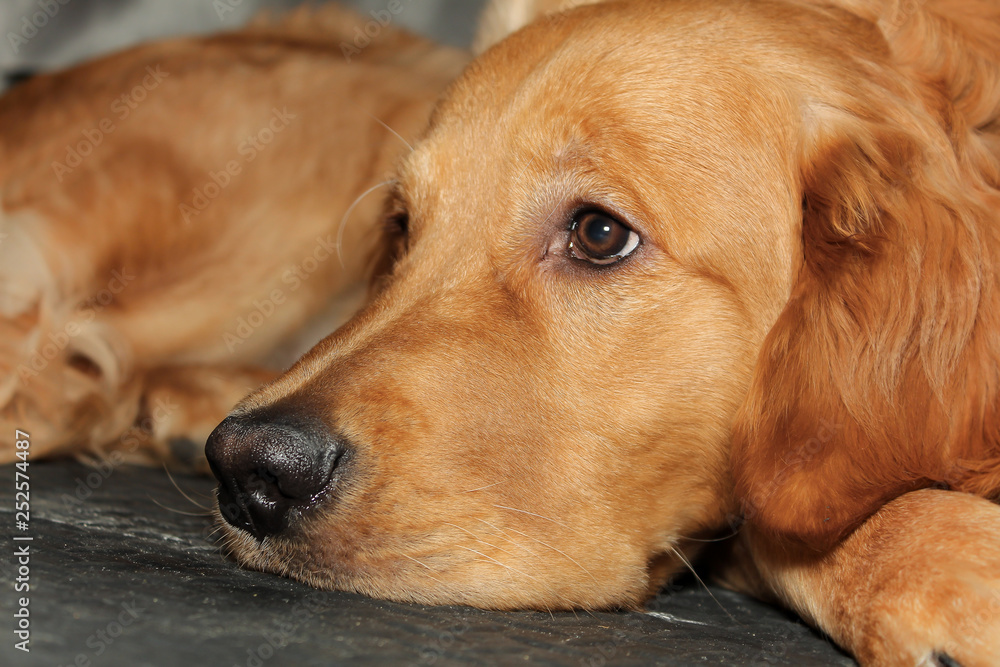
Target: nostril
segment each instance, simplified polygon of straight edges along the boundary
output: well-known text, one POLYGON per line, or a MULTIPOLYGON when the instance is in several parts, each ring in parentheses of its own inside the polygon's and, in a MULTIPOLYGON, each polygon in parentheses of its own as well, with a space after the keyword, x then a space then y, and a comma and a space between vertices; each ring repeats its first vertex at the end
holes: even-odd
POLYGON ((241 503, 239 493, 234 491, 229 485, 221 484, 218 490, 217 496, 217 500, 220 512, 226 522, 233 526, 247 531, 251 533, 255 533, 245 501, 241 503))
POLYGON ((279 533, 286 528, 291 520, 320 501, 328 492, 333 474, 345 451, 344 443, 332 436, 322 423, 299 416, 279 415, 272 419, 249 417, 229 417, 211 434, 206 447, 206 455, 211 468, 220 483, 218 498, 223 517, 231 524, 250 532, 259 538, 279 533))
POLYGON ((323 442, 323 438, 315 438, 301 431, 290 430, 286 427, 269 425, 258 437, 266 439, 266 450, 262 463, 254 472, 268 492, 276 496, 275 500, 286 499, 299 501, 310 500, 325 487, 342 449, 337 443, 323 442))

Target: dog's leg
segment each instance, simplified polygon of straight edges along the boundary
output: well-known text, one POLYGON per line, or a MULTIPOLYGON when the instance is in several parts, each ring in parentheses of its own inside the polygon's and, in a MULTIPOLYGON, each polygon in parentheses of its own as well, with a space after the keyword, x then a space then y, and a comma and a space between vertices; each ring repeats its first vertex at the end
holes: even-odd
POLYGON ((819 555, 767 539, 748 526, 739 549, 752 558, 735 577, 729 576, 728 583, 757 594, 774 594, 856 656, 863 665, 895 666, 960 664, 964 667, 994 667, 1000 657, 1000 507, 977 496, 931 489, 908 493, 888 503, 828 554, 819 555))
MULTIPOLYGON (((102 288, 87 291, 88 271, 80 267, 88 259, 86 243, 74 249, 52 239, 50 223, 30 210, 9 215, 0 207, 0 433, 4 433, 0 454, 0 464, 15 460, 15 450, 8 444, 16 429, 31 434, 31 455, 37 458, 69 450, 78 443, 70 434, 79 433, 98 439, 133 422, 138 388, 129 371, 130 364, 123 339, 95 315, 104 305, 87 299, 102 288)), ((104 289, 100 296, 109 305, 114 294, 104 289)))

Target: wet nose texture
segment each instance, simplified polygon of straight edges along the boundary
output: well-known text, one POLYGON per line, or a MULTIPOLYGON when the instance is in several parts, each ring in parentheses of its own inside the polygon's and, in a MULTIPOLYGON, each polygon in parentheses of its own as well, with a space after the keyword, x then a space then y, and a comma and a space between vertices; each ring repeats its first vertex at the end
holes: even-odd
POLYGON ((206 455, 212 471, 220 483, 218 499, 222 516, 233 526, 246 530, 259 539, 281 533, 295 519, 319 503, 333 484, 334 473, 348 449, 343 441, 333 436, 321 421, 299 416, 271 415, 265 416, 229 416, 213 431, 206 444, 206 455))

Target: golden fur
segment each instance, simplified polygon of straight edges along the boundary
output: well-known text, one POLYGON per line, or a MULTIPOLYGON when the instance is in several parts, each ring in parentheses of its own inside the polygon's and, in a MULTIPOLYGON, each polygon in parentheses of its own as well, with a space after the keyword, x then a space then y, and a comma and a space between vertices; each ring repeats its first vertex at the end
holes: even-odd
POLYGON ((350 204, 387 177, 396 158, 425 123, 432 102, 467 60, 464 55, 388 28, 349 62, 342 54, 341 42, 353 43, 355 26, 365 26, 364 18, 331 5, 317 12, 299 11, 278 22, 262 20, 242 32, 144 45, 61 73, 37 77, 0 97, 0 425, 32 431, 34 456, 98 447, 138 458, 169 458, 172 439, 202 441, 237 400, 334 328, 356 308, 379 236, 374 232, 380 197, 363 197, 345 220, 350 204))
MULTIPOLYGON (((205 249, 193 271, 152 273, 149 289, 175 285, 166 275, 211 279, 212 291, 180 280, 203 314, 241 303, 209 323, 171 309, 179 298, 130 289, 102 325, 127 342, 134 369, 155 358, 150 373, 111 371, 82 344, 59 370, 95 384, 117 377, 116 393, 92 390, 108 406, 133 405, 121 419, 55 420, 67 448, 79 432, 90 445, 126 428, 161 368, 178 395, 216 364, 224 327, 270 287, 267 251, 284 252, 294 225, 273 236, 273 216, 246 217, 268 202, 306 227, 291 257, 317 235, 316 210, 342 211, 400 151, 383 234, 372 232, 373 208, 356 209, 355 262, 309 293, 317 301, 364 275, 363 253, 375 246, 386 256, 369 305, 285 372, 244 399, 210 439, 210 461, 244 513, 272 471, 241 481, 223 469, 241 456, 268 423, 316 423, 346 453, 320 495, 295 509, 286 528, 262 537, 222 521, 230 548, 240 563, 324 586, 405 601, 469 604, 496 609, 636 607, 710 537, 741 513, 748 521, 724 552, 716 574, 732 587, 788 604, 868 665, 933 665, 945 654, 967 667, 994 665, 1000 653, 1000 507, 1000 332, 1000 8, 990 0, 913 2, 774 0, 571 2, 493 2, 476 42, 481 53, 449 88, 412 152, 383 140, 380 151, 354 141, 359 130, 316 128, 247 191, 263 198, 247 210, 217 208, 222 229, 261 233, 246 259, 231 238, 202 232, 185 247, 205 249), (580 259, 574 217, 597 207, 642 238, 628 257, 604 267, 580 259), (373 162, 364 178, 305 211, 289 205, 324 188, 292 168, 333 150, 373 162)), ((17 255, 74 256, 78 269, 9 272, 31 280, 3 300, 4 325, 26 342, 51 326, 53 305, 96 266, 102 276, 128 256, 84 235, 67 210, 100 211, 83 193, 59 212, 13 204, 22 172, 3 159, 4 221, 22 221, 17 255)), ((23 388, 9 393, 6 417, 76 411, 76 396, 23 388)), ((57 122, 49 118, 40 130, 3 131, 4 154, 46 166, 68 137, 52 142, 44 161, 31 156, 57 122)), ((123 207, 114 243, 138 243, 155 267, 167 226, 141 227, 123 207)), ((411 79, 365 80, 356 89, 377 116, 411 79)), ((413 133, 440 78, 428 71, 409 111, 386 121, 413 133)), ((174 172, 162 182, 185 185, 174 191, 152 187, 139 201, 144 212, 187 191, 195 177, 174 172)), ((300 327, 319 306, 252 340, 259 356, 300 327)), ((53 92, 43 82, 5 99, 0 116, 53 92)), ((129 161, 95 164, 87 195, 129 161)), ((381 134, 383 127, 358 113, 344 117, 381 134)), ((142 71, 141 51, 120 60, 142 71)), ((196 147, 219 140, 208 131, 196 147)), ((215 157, 192 171, 199 179, 215 157)))

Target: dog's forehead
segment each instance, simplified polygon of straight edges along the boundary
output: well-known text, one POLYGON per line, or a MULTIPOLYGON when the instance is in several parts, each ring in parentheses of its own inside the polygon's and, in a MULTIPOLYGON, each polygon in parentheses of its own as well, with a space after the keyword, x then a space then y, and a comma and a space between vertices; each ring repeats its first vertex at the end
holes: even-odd
POLYGON ((754 46, 740 47, 724 36, 725 24, 734 20, 730 15, 702 15, 697 6, 681 3, 630 3, 608 5, 585 7, 542 21, 511 36, 479 58, 452 87, 434 115, 429 133, 402 170, 416 181, 432 179, 445 163, 454 172, 484 178, 506 162, 505 172, 520 173, 516 166, 545 161, 565 163, 568 155, 587 155, 595 162, 607 164, 635 163, 648 159, 647 166, 680 175, 693 169, 703 174, 706 166, 725 153, 728 160, 736 151, 751 152, 775 141, 774 136, 760 137, 759 133, 792 132, 777 122, 755 122, 768 113, 788 115, 790 104, 782 98, 782 87, 761 83, 766 74, 756 59, 754 46))

